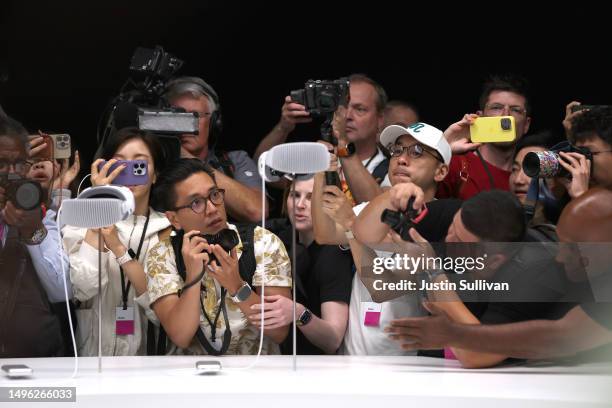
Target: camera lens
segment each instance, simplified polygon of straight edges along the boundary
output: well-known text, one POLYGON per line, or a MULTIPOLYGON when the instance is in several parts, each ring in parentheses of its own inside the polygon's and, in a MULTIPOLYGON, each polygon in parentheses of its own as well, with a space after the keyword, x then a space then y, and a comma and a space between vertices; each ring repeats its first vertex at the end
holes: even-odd
POLYGON ((20 183, 16 185, 14 196, 15 200, 15 205, 19 208, 27 211, 32 210, 36 208, 42 203, 42 199, 43 195, 42 189, 39 183, 30 181, 20 182, 20 183))
POLYGON ((512 126, 511 121, 509 118, 502 118, 500 122, 502 130, 510 130, 512 126))
POLYGON ((561 176, 564 174, 564 169, 560 166, 558 153, 553 151, 545 151, 541 152, 531 152, 526 155, 523 161, 523 170, 527 176, 532 177, 549 178, 561 176))

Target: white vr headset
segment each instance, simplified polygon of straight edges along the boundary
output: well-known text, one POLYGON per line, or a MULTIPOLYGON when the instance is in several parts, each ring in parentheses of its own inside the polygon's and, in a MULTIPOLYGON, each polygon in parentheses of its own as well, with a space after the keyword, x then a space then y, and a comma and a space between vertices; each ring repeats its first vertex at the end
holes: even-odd
POLYGON ((100 228, 109 226, 125 219, 135 211, 135 203, 133 194, 127 187, 121 186, 108 185, 108 186, 91 187, 86 189, 75 199, 64 200, 61 207, 61 225, 70 225, 82 228, 100 228))
POLYGON ((308 178, 315 173, 327 170, 329 166, 330 159, 330 155, 326 148, 323 144, 310 142, 297 142, 295 143, 287 143, 278 145, 263 153, 258 160, 258 170, 261 177, 267 182, 274 182, 280 180, 281 177, 288 176, 298 179, 302 177, 308 178))

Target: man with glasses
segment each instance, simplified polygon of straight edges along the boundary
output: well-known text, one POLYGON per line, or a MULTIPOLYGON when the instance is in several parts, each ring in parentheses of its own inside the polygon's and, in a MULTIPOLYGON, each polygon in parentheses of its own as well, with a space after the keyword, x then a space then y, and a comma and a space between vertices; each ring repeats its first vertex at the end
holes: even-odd
POLYGON ((476 115, 467 115, 460 121, 450 126, 445 132, 445 136, 451 145, 454 156, 449 167, 449 173, 445 180, 440 184, 437 194, 437 198, 454 197, 466 200, 481 191, 494 189, 509 190, 509 183, 515 146, 517 141, 528 132, 531 121, 526 80, 511 75, 503 77, 494 76, 485 83, 479 102, 480 108, 476 115), (469 126, 477 116, 513 116, 515 120, 516 140, 509 142, 476 144, 470 142, 469 126))
POLYGON ((226 190, 227 198, 227 207, 229 215, 236 220, 243 221, 260 222, 263 210, 261 196, 261 180, 256 165, 246 152, 241 150, 225 152, 216 148, 216 144, 219 140, 222 124, 219 98, 214 89, 200 78, 194 77, 178 77, 169 82, 166 88, 165 97, 172 106, 183 108, 186 112, 199 113, 199 131, 197 135, 189 134, 180 135, 182 157, 194 157, 202 160, 214 168, 216 178, 220 186, 226 190))
MULTIPOLYGON (((570 136, 571 142, 577 146, 588 149, 592 155, 592 166, 586 166, 591 167, 592 171, 590 175, 590 185, 598 185, 608 189, 612 189, 612 108, 608 107, 603 107, 585 111, 581 114, 576 116, 572 121, 570 136)), ((586 160, 582 154, 581 157, 573 158, 567 158, 573 168, 578 168, 583 167, 586 160)))
MULTIPOLYGON (((61 301, 64 297, 63 288, 65 277, 62 273, 61 264, 64 254, 61 249, 59 232, 56 223, 47 218, 43 223, 43 210, 39 207, 29 211, 19 208, 10 192, 15 183, 24 180, 29 169, 28 156, 28 135, 22 125, 8 117, 0 117, 0 357, 8 358, 25 357, 46 357, 62 355, 62 340, 60 332, 60 325, 50 303, 61 301)), ((69 282, 66 282, 70 294, 69 282)))
POLYGON ((408 354, 386 336, 382 329, 394 319, 405 315, 414 316, 425 314, 418 297, 410 294, 393 298, 380 291, 375 291, 372 286, 371 268, 367 267, 369 257, 387 258, 393 255, 388 251, 373 251, 383 239, 388 245, 402 239, 396 234, 390 233, 388 226, 380 222, 382 210, 389 209, 404 212, 411 193, 416 185, 424 192, 419 199, 428 206, 428 213, 417 228, 421 234, 436 242, 443 241, 455 213, 460 206, 459 200, 443 200, 433 201, 438 183, 446 176, 451 158, 451 148, 439 129, 424 123, 416 123, 407 127, 393 125, 384 129, 379 140, 391 153, 389 168, 389 177, 392 187, 369 202, 363 203, 347 211, 347 201, 336 186, 324 186, 323 173, 316 175, 312 206, 314 229, 322 231, 321 236, 332 237, 324 243, 349 244, 357 270, 353 283, 349 311, 349 323, 344 340, 344 353, 358 355, 395 355, 408 354))
MULTIPOLYGON (((291 266, 285 247, 277 236, 262 228, 254 227, 251 242, 241 242, 228 254, 220 245, 208 243, 201 234, 218 234, 227 229, 237 231, 236 226, 228 223, 225 207, 226 191, 217 185, 214 172, 206 163, 196 159, 182 159, 166 168, 156 184, 154 194, 176 232, 175 237, 165 236, 150 250, 146 265, 149 295, 151 306, 174 345, 168 353, 209 354, 257 354, 259 345, 259 330, 249 323, 248 316, 253 313, 251 306, 261 302, 261 285, 265 284, 265 296, 281 295, 290 298, 291 266), (238 265, 249 252, 255 258, 252 270, 246 271, 238 265), (248 282, 243 277, 246 273, 253 277, 248 282), (184 271, 184 279, 179 271, 184 271)), ((288 325, 278 328, 264 330, 263 354, 279 354, 279 345, 288 334, 288 325)))

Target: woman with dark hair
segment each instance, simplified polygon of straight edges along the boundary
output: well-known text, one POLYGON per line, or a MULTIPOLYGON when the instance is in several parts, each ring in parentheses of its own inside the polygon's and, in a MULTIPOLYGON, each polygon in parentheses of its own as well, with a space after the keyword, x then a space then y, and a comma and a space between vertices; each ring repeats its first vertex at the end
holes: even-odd
POLYGON ((98 335, 97 322, 98 302, 102 302, 102 355, 147 355, 147 333, 153 333, 147 327, 147 320, 157 321, 150 309, 143 266, 149 250, 159 241, 158 234, 171 225, 164 215, 152 209, 149 204, 151 188, 156 179, 163 161, 163 154, 159 141, 151 134, 128 127, 118 132, 113 140, 104 148, 101 159, 95 160, 91 167, 92 186, 110 185, 126 165, 118 166, 114 171, 108 171, 117 160, 146 160, 148 169, 148 181, 145 185, 127 186, 133 193, 135 201, 134 214, 110 227, 99 230, 69 227, 64 228, 64 242, 70 258, 70 274, 75 299, 78 304, 77 314, 79 322, 77 333, 77 346, 80 355, 87 356, 97 355, 98 335), (102 251, 102 300, 98 296, 98 250, 102 251), (104 241, 103 248, 98 248, 99 232, 104 241))

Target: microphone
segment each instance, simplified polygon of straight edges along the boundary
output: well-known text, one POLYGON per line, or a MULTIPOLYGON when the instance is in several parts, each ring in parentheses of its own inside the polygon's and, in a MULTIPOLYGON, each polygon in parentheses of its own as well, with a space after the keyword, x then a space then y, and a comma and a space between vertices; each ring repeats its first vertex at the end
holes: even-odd
POLYGON ((61 220, 60 228, 64 225, 70 225, 75 227, 92 229, 106 227, 125 219, 134 212, 135 204, 133 193, 127 187, 121 186, 110 186, 105 186, 91 187, 86 189, 75 199, 70 199, 64 200, 60 208, 61 220))
POLYGON ((287 143, 278 145, 261 155, 258 161, 258 168, 260 176, 266 181, 270 182, 277 181, 284 175, 296 175, 311 174, 327 170, 329 167, 330 155, 325 146, 319 143, 309 142, 297 142, 295 143, 287 143))

